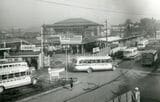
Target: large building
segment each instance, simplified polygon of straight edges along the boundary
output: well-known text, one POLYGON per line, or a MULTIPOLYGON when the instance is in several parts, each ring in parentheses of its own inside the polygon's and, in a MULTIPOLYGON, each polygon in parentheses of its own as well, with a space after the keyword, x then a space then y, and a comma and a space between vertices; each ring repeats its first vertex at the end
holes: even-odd
POLYGON ((79 53, 81 52, 82 54, 85 50, 86 44, 93 42, 97 39, 94 39, 99 36, 100 36, 101 32, 101 29, 103 25, 96 23, 92 21, 81 18, 71 18, 73 19, 68 19, 52 24, 43 25, 43 30, 44 40, 45 38, 46 43, 50 43, 50 41, 52 41, 53 44, 55 42, 51 40, 51 39, 52 37, 57 43, 57 41, 58 40, 54 39, 54 35, 55 37, 59 36, 59 39, 58 37, 61 46, 64 47, 68 46, 69 44, 69 48, 71 52, 79 53), (47 39, 46 41, 46 38, 50 38, 50 39, 47 39))

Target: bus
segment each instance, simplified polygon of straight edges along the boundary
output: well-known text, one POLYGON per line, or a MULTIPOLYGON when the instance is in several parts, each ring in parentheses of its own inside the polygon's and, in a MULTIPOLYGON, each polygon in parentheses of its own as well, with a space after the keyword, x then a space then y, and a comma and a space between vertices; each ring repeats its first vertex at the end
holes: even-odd
POLYGON ((158 59, 158 52, 159 51, 155 50, 151 49, 153 50, 146 50, 142 53, 141 64, 144 65, 153 65, 158 59))
POLYGON ((140 50, 144 50, 146 46, 149 42, 147 39, 144 39, 140 41, 137 43, 137 48, 140 50))
POLYGON ((30 72, 29 68, 26 62, 19 60, 13 60, 13 58, 11 59, 6 59, 0 60, 0 93, 3 93, 4 91, 4 90, 17 87, 26 85, 31 84, 35 85, 37 83, 37 79, 33 77, 32 78, 31 71, 30 72))
POLYGON ((136 47, 130 47, 123 50, 123 58, 126 59, 134 59, 137 55, 138 57, 138 51, 136 47))
POLYGON ((113 62, 112 58, 109 56, 80 56, 76 58, 73 58, 72 61, 72 67, 73 71, 88 71, 86 72, 90 73, 95 70, 115 70, 117 66, 117 64, 113 62))

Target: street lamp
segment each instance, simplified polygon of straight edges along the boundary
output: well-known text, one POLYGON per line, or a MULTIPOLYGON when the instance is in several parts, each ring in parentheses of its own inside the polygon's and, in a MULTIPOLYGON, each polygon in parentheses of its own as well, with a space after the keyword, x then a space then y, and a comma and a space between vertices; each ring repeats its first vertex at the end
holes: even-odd
POLYGON ((66 77, 68 80, 68 49, 71 47, 68 45, 63 45, 64 46, 62 46, 64 50, 65 48, 66 60, 66 66, 65 64, 66 68, 65 71, 66 69, 66 77))

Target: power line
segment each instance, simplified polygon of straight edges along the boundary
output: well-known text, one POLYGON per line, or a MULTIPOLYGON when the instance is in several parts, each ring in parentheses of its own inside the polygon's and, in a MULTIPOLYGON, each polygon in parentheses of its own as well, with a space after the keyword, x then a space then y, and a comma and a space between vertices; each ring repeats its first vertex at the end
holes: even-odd
POLYGON ((136 15, 141 15, 141 16, 146 14, 138 13, 134 13, 123 11, 117 10, 105 9, 101 9, 90 7, 83 6, 71 4, 62 3, 53 1, 40 0, 36 0, 38 1, 46 3, 58 5, 63 6, 72 7, 84 9, 92 10, 105 12, 114 13, 123 14, 136 15))

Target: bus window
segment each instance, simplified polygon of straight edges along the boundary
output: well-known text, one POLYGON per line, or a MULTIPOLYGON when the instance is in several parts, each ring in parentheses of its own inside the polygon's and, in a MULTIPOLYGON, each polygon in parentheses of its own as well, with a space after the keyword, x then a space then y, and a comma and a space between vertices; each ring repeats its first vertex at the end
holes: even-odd
POLYGON ((0 66, 1 69, 3 67, 1 66, 0 66))
POLYGON ((13 78, 14 76, 14 74, 10 74, 9 73, 8 78, 13 78))
POLYGON ((26 64, 22 64, 22 66, 28 66, 26 64))
POLYGON ((27 71, 27 75, 30 75, 31 73, 31 71, 27 71))
POLYGON ((7 68, 9 66, 5 65, 4 64, 3 68, 7 68))
POLYGON ((0 80, 2 80, 2 75, 0 75, 0 80))
POLYGON ((7 75, 2 75, 2 80, 3 80, 7 79, 7 75))
POLYGON ((13 65, 9 65, 9 67, 13 67, 13 65))
POLYGON ((81 64, 85 62, 82 60, 79 61, 80 65, 81 64))
POLYGON ((83 61, 84 65, 85 64, 89 62, 86 60, 83 61))
POLYGON ((17 64, 13 65, 16 67, 19 65, 17 64))
POLYGON ((72 59, 72 60, 73 63, 77 63, 77 60, 76 59, 72 59))
POLYGON ((97 63, 101 63, 101 60, 99 59, 98 58, 97 63))
POLYGON ((95 63, 97 61, 93 60, 89 60, 92 62, 90 63, 95 63))
POLYGON ((101 61, 102 63, 106 63, 107 62, 106 59, 102 59, 101 61))
POLYGON ((20 75, 20 73, 15 73, 15 77, 19 77, 20 75))
POLYGON ((21 72, 21 76, 24 76, 25 74, 25 72, 21 72))
POLYGON ((107 59, 107 61, 108 63, 113 62, 112 59, 107 59))
POLYGON ((91 60, 86 61, 89 63, 91 63, 91 60))

